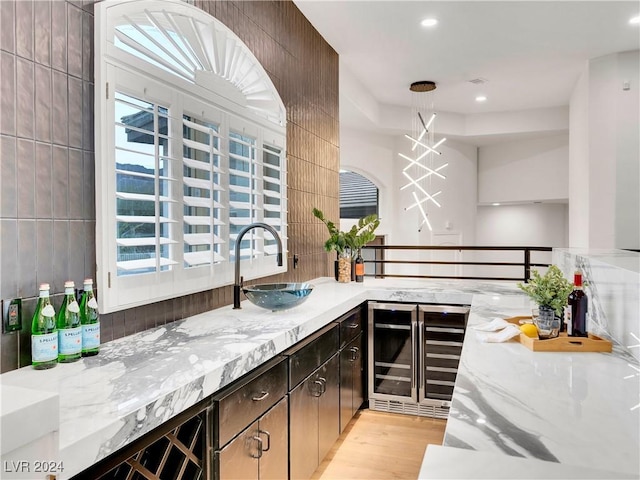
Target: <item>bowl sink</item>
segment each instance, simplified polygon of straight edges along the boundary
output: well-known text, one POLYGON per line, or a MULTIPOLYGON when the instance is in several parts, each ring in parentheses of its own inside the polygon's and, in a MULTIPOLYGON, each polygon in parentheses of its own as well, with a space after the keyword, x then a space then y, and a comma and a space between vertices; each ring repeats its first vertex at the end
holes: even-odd
POLYGON ((260 307, 274 311, 289 309, 294 307, 300 304, 306 300, 313 289, 313 285, 306 283, 275 283, 273 284, 260 284, 243 287, 242 290, 248 299, 254 304, 260 307))

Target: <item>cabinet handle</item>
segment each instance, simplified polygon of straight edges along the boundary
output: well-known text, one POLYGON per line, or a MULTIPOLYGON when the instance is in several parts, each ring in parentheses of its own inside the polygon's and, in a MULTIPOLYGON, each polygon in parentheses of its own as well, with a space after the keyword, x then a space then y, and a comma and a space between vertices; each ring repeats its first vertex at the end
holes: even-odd
POLYGON ((326 378, 322 377, 318 377, 319 382, 320 380, 321 386, 321 390, 320 395, 324 394, 326 391, 326 378))
POLYGON ((352 329, 356 329, 360 326, 359 325, 358 323, 353 323, 348 325, 348 328, 352 329))
POLYGON ((359 348, 354 346, 350 348, 350 352, 352 353, 350 360, 352 362, 356 361, 358 358, 358 356, 359 348))
POLYGON ((269 392, 262 391, 260 396, 256 397, 252 397, 252 400, 257 402, 263 400, 269 396, 269 392))
POLYGON ((318 385, 321 387, 318 389, 310 389, 311 391, 312 396, 316 397, 320 397, 322 394, 323 393, 322 390, 323 385, 321 381, 319 380, 314 380, 312 384, 314 385, 318 385))
POLYGON ((266 435, 267 443, 266 449, 265 447, 264 449, 263 447, 262 452, 266 452, 269 451, 270 447, 270 434, 268 431, 258 429, 259 434, 263 434, 266 435))
POLYGON ((263 442, 261 437, 256 435, 251 438, 256 441, 257 445, 258 452, 255 456, 252 452, 250 455, 253 459, 254 458, 258 459, 262 457, 263 449, 263 442))

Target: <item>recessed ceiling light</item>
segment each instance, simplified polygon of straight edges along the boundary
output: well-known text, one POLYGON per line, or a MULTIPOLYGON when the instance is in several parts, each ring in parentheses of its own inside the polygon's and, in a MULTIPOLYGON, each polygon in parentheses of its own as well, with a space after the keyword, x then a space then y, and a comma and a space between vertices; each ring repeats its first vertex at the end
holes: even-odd
POLYGON ((492 206, 499 206, 502 204, 495 202, 497 203, 492 203, 492 206))
POLYGON ((640 24, 640 16, 636 16, 632 18, 629 21, 630 24, 640 24))
POLYGON ((480 95, 475 98, 475 100, 478 102, 483 102, 487 100, 487 97, 483 95, 480 95))
POLYGON ((438 20, 434 18, 427 18, 421 21, 421 25, 424 27, 430 27, 434 26, 438 24, 438 20))

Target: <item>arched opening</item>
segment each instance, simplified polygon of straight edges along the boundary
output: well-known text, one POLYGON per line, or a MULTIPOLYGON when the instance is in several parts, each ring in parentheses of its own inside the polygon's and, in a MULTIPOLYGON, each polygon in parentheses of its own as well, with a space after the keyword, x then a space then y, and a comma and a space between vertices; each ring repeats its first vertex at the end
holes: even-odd
MULTIPOLYGON (((341 223, 345 220, 356 220, 371 214, 379 215, 379 192, 377 186, 367 178, 359 173, 347 170, 340 170, 340 215, 341 223)), ((383 260, 385 253, 381 250, 370 250, 364 249, 361 255, 365 261, 365 274, 379 276, 384 274, 384 268, 382 263, 369 263, 375 260, 383 260)), ((368 245, 384 245, 384 237, 379 235, 368 245)))

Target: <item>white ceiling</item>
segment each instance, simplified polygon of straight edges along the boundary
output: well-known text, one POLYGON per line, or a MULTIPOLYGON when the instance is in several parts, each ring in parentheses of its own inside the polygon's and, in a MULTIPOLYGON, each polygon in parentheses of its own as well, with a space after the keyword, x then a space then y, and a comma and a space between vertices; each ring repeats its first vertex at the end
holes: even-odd
POLYGON ((640 14, 640 1, 358 1, 294 0, 300 10, 340 56, 341 68, 347 67, 379 104, 410 106, 411 100, 410 83, 420 80, 431 80, 437 82, 437 88, 431 95, 438 111, 465 114, 512 111, 568 105, 572 90, 588 59, 616 52, 640 49, 640 26, 629 24, 629 19, 640 14), (429 29, 420 26, 420 21, 428 17, 438 18, 439 24, 429 29), (474 101, 477 94, 485 94, 489 99, 482 104, 474 101), (473 85, 469 80, 483 77, 487 82, 482 85, 473 85))

